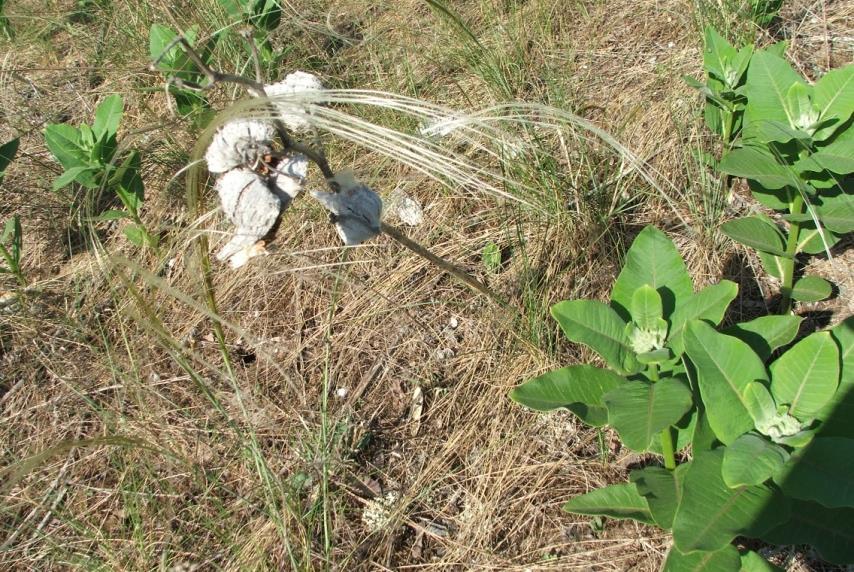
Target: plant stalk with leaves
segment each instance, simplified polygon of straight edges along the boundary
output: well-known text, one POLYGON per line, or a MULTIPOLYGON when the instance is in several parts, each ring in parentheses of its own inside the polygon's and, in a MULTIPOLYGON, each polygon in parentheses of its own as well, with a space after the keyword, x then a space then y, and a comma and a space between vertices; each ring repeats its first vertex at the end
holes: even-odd
POLYGON ((810 543, 828 562, 854 563, 854 495, 848 494, 854 447, 854 425, 849 414, 854 393, 854 317, 829 331, 810 334, 773 360, 775 350, 788 346, 797 334, 801 319, 790 315, 767 316, 720 331, 715 330, 738 291, 735 284, 726 280, 697 292, 673 243, 661 232, 649 226, 640 233, 626 255, 624 266, 612 289, 610 304, 589 300, 564 301, 552 306, 552 314, 568 338, 596 350, 608 367, 572 365, 532 378, 511 392, 511 399, 538 411, 567 408, 589 426, 614 428, 627 448, 640 453, 655 453, 663 456, 663 466, 649 466, 631 471, 628 483, 609 486, 571 499, 563 508, 572 513, 632 519, 672 531, 674 542, 664 566, 665 571, 702 570, 773 570, 757 553, 738 549, 730 543, 739 536, 784 544, 810 543), (837 523, 832 534, 825 534, 824 522, 837 523))

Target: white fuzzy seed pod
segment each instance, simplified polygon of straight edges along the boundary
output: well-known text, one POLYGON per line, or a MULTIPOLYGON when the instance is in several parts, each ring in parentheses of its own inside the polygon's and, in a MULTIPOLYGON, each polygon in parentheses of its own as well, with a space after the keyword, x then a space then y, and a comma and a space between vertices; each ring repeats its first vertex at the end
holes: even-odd
POLYGON ((253 166, 265 154, 271 152, 273 148, 272 141, 275 135, 275 129, 270 123, 254 120, 234 120, 228 122, 220 128, 214 136, 205 154, 207 164, 209 172, 219 174, 243 165, 253 166))
POLYGON ((295 154, 284 159, 277 165, 274 173, 270 180, 270 185, 273 192, 278 195, 281 200, 290 202, 289 201, 296 198, 302 189, 307 175, 309 161, 307 157, 301 154, 295 154))
MULTIPOLYGON (((297 71, 288 75, 280 82, 265 86, 265 93, 270 97, 294 94, 309 91, 320 91, 324 88, 319 78, 311 73, 297 71)), ((287 103, 282 102, 278 106, 281 115, 279 117, 288 128, 294 131, 306 130, 311 125, 307 119, 308 111, 295 103, 287 103)))
POLYGON ((333 181, 339 185, 340 189, 339 193, 332 193, 312 190, 311 195, 335 216, 335 224, 336 230, 344 243, 349 246, 357 245, 376 236, 380 233, 380 218, 382 210, 382 200, 379 195, 368 187, 357 181, 349 171, 344 171, 334 176, 333 181))
POLYGON ((265 179, 253 171, 242 169, 235 169, 221 176, 215 185, 219 195, 224 213, 235 226, 234 237, 215 255, 219 261, 229 260, 233 268, 241 266, 252 256, 263 253, 263 249, 255 248, 257 242, 271 230, 281 213, 289 205, 272 192, 265 179))

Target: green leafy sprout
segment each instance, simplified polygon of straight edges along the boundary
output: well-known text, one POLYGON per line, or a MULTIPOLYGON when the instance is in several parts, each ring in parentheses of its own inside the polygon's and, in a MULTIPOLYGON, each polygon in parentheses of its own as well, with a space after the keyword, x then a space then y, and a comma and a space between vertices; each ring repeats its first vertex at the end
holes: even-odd
POLYGON ((770 565, 754 552, 739 550, 731 544, 736 537, 756 538, 771 543, 813 545, 823 558, 834 563, 854 563, 854 546, 849 541, 854 533, 854 494, 849 484, 854 456, 854 427, 849 416, 837 414, 854 386, 854 317, 827 331, 813 333, 794 343, 802 318, 789 315, 771 315, 719 330, 727 308, 737 294, 737 284, 724 280, 697 292, 676 247, 662 232, 649 225, 634 240, 611 292, 610 304, 586 299, 557 302, 550 310, 568 339, 594 349, 608 367, 573 364, 530 379, 509 394, 514 401, 541 412, 566 408, 589 426, 611 426, 631 451, 660 455, 663 464, 632 470, 628 483, 608 486, 571 499, 563 508, 572 513, 632 519, 672 531, 674 543, 663 569, 667 571, 697 570, 696 563, 716 562, 715 570, 769 569, 770 565), (835 534, 824 534, 821 522, 835 522, 835 534))
POLYGON ((106 189, 114 192, 126 210, 107 210, 96 217, 95 221, 128 219, 132 222, 123 228, 124 234, 134 245, 156 247, 157 238, 147 230, 140 217, 140 211, 144 198, 144 186, 140 173, 141 163, 138 151, 131 151, 123 155, 119 150, 117 135, 123 112, 123 101, 120 95, 115 94, 108 97, 96 108, 93 125, 82 124, 78 128, 67 124, 48 124, 44 131, 47 147, 65 170, 54 182, 52 190, 57 191, 70 185, 78 185, 87 189, 106 189))

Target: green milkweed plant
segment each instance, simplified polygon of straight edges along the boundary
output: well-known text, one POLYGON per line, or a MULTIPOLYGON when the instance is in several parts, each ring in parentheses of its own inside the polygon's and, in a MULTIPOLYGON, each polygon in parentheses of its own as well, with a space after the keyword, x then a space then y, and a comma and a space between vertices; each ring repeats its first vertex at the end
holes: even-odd
POLYGON ((75 183, 87 189, 105 189, 114 192, 124 206, 124 211, 108 210, 98 216, 96 220, 130 219, 130 223, 122 229, 129 241, 139 246, 156 246, 158 240, 146 228, 140 218, 140 211, 144 198, 144 187, 140 172, 140 154, 134 150, 124 154, 119 151, 117 134, 123 112, 123 99, 116 94, 107 97, 96 109, 92 126, 83 123, 78 127, 65 124, 48 124, 44 131, 47 147, 65 170, 54 182, 52 189, 56 191, 75 183))
POLYGON ((737 50, 712 29, 707 29, 704 62, 707 79, 705 84, 689 79, 706 97, 706 124, 723 139, 725 151, 717 167, 722 173, 747 179, 754 198, 765 207, 780 213, 779 220, 760 214, 740 218, 722 225, 722 231, 735 241, 757 250, 767 272, 782 282, 780 312, 788 313, 793 299, 808 302, 821 300, 830 296, 833 287, 819 276, 806 276, 795 282, 795 261, 798 253, 817 254, 827 251, 845 234, 854 230, 854 153, 854 64, 829 71, 813 84, 808 83, 783 57, 784 43, 757 52, 749 45, 737 50))
POLYGON ((634 240, 607 303, 591 300, 572 300, 556 303, 550 311, 567 337, 596 351, 607 366, 571 365, 530 379, 511 392, 511 399, 539 412, 566 408, 591 427, 613 427, 626 447, 638 453, 654 453, 662 461, 631 471, 628 482, 605 487, 571 499, 563 507, 568 512, 640 521, 671 531, 674 539, 663 570, 768 570, 774 568, 757 553, 732 543, 737 538, 752 538, 775 544, 811 544, 824 559, 836 563, 854 563, 854 487, 850 487, 854 466, 854 424, 848 414, 854 394, 854 317, 827 331, 810 334, 793 345, 802 318, 790 315, 766 316, 719 331, 718 327, 737 292, 737 285, 725 280, 697 292, 675 245, 660 231, 649 225, 634 240))

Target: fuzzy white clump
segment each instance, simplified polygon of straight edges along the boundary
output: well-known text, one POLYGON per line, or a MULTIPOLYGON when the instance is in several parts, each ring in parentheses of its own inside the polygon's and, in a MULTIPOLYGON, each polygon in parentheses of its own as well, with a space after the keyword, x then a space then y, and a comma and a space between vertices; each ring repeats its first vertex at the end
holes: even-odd
POLYGON ((405 224, 411 226, 416 226, 422 224, 423 220, 423 211, 419 202, 408 195, 400 189, 396 189, 391 194, 388 207, 388 211, 395 215, 405 224))
POLYGON ((254 166, 263 155, 271 152, 273 148, 272 143, 275 133, 274 127, 270 123, 254 120, 234 120, 228 122, 220 128, 214 136, 205 154, 207 164, 209 172, 219 174, 243 165, 254 166))
POLYGON ((289 201, 296 198, 302 189, 307 175, 309 161, 305 155, 299 154, 295 154, 279 162, 270 180, 271 190, 280 197, 281 200, 291 202, 289 201))
MULTIPOLYGON (((324 89, 322 83, 318 77, 307 72, 297 71, 287 75, 281 82, 265 86, 265 92, 270 97, 294 94, 309 91, 320 91, 324 89)), ((290 129, 295 131, 304 130, 311 126, 306 117, 308 113, 306 109, 297 107, 294 103, 282 104, 278 106, 281 114, 279 118, 290 129)))
POLYGON ((258 247, 258 242, 271 230, 281 213, 290 204, 282 201, 270 188, 265 178, 248 169, 234 169, 220 177, 216 184, 223 211, 236 228, 233 238, 215 255, 219 261, 228 260, 231 266, 235 268, 242 266, 250 258, 264 253, 263 244, 258 247))
POLYGON ((311 195, 335 216, 335 226, 339 236, 346 245, 351 246, 357 245, 376 236, 380 233, 380 218, 382 210, 382 200, 378 194, 363 184, 358 182, 350 171, 342 171, 331 180, 339 186, 340 191, 336 193, 317 191, 312 191, 311 195))

